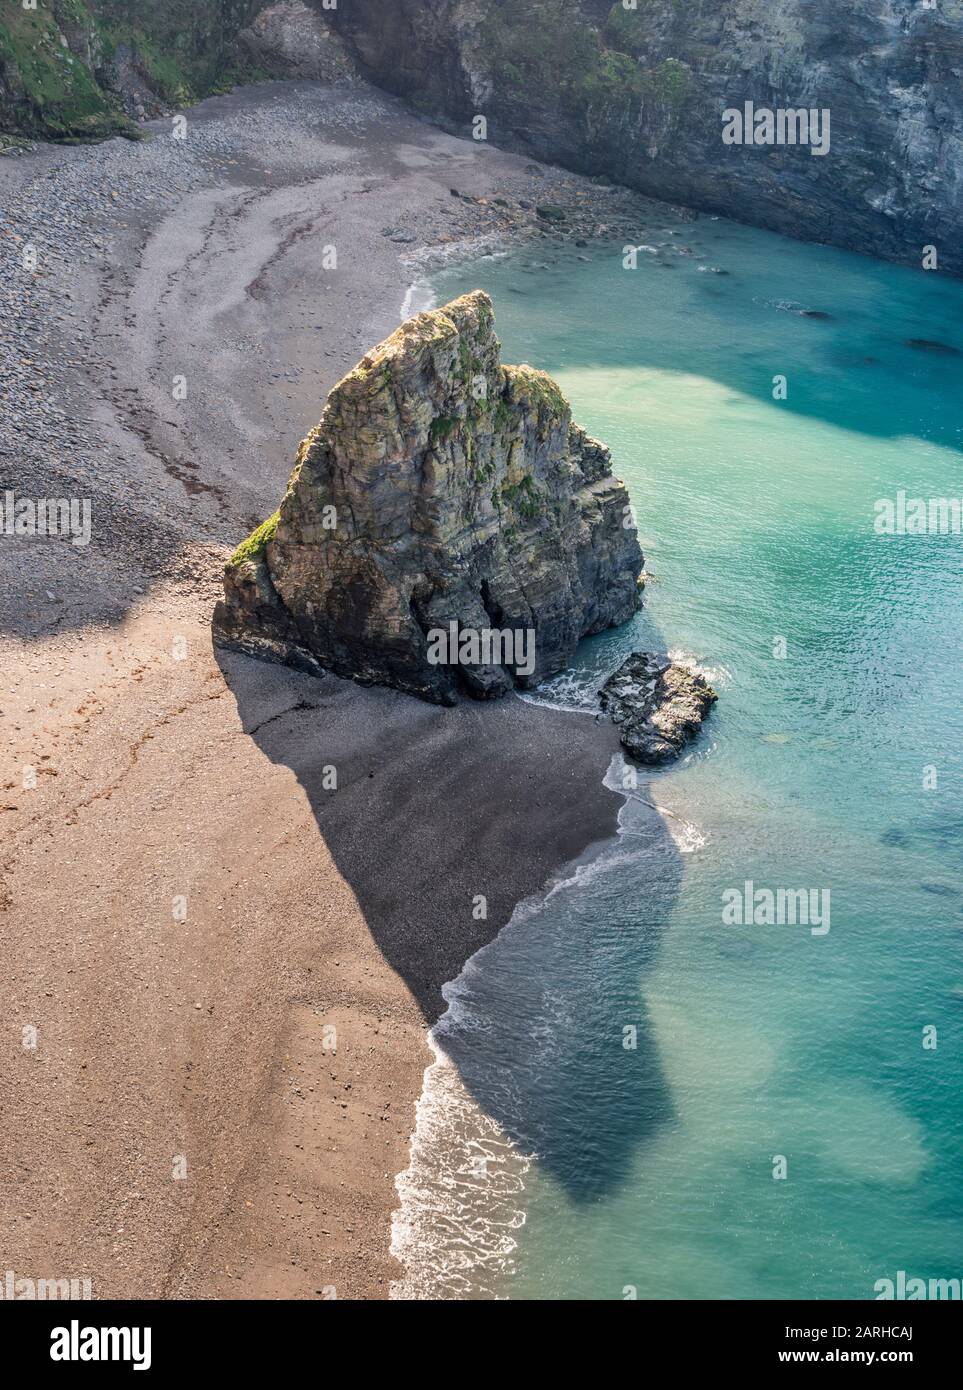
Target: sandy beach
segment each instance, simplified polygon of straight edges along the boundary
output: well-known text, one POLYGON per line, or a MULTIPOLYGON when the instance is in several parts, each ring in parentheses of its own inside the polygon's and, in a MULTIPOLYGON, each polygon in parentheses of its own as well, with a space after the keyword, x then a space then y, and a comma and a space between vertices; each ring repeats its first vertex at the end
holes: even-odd
POLYGON ((441 985, 569 860, 614 832, 620 799, 601 785, 618 738, 611 726, 509 700, 450 709, 211 651, 210 616, 232 546, 278 504, 300 439, 316 422, 328 389, 396 324, 419 265, 539 237, 549 250, 560 232, 536 216, 539 202, 569 208, 567 234, 620 231, 638 218, 643 200, 437 130, 371 89, 277 82, 209 101, 189 113, 187 141, 171 141, 169 121, 152 123, 153 141, 40 151, 0 163, 5 298, 0 486, 27 497, 88 497, 94 524, 88 547, 49 537, 0 537, 3 773, 0 915, 4 935, 2 1085, 6 1097, 0 1200, 3 1266, 25 1276, 91 1277, 94 1298, 385 1298, 398 1271, 389 1255, 390 1221, 428 1055, 424 1034, 443 1006, 441 985), (25 276, 17 256, 32 239, 40 244, 38 269, 25 276), (486 921, 471 914, 477 894, 488 898, 486 921), (338 767, 338 790, 326 790, 324 768, 338 767))

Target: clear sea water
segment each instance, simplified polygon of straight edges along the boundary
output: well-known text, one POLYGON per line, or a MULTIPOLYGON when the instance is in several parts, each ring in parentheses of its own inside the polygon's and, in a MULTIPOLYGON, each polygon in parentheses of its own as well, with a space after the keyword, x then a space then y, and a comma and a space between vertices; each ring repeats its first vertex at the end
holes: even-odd
POLYGON ((438 303, 477 286, 493 294, 505 361, 527 361, 556 375, 579 422, 608 444, 636 508, 649 578, 645 611, 627 627, 582 644, 575 669, 538 696, 583 712, 605 674, 631 649, 667 649, 701 665, 721 698, 694 750, 627 798, 618 843, 531 904, 451 983, 422 1100, 393 1241, 408 1273, 395 1295, 528 1299, 873 1298, 880 1278, 963 1277, 963 537, 876 535, 874 503, 905 488, 911 496, 963 497, 963 357, 905 345, 913 337, 963 348, 963 284, 711 219, 667 221, 640 230, 639 269, 624 270, 621 245, 525 251, 438 276, 432 287, 438 303), (830 931, 815 936, 806 925, 724 925, 722 893, 749 880, 758 887, 830 889, 830 931), (775 375, 787 377, 788 399, 772 399, 775 375))

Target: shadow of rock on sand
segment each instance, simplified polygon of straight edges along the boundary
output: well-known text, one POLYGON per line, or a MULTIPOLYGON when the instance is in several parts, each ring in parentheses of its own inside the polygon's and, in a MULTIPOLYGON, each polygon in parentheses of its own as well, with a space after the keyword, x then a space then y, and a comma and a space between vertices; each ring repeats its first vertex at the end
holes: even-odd
MULTIPOLYGON (((459 975, 467 958, 495 937, 519 902, 541 892, 563 867, 600 849, 614 853, 614 834, 623 798, 605 787, 602 779, 619 744, 613 727, 584 716, 534 706, 514 698, 442 708, 385 689, 365 688, 331 676, 321 679, 219 650, 215 654, 247 731, 270 761, 290 767, 308 797, 320 834, 354 895, 379 951, 415 997, 428 1026, 446 1009, 441 986, 459 975), (487 921, 472 917, 476 894, 487 898, 487 921), (337 788, 330 789, 330 768, 337 771, 337 788)), ((594 957, 591 988, 570 972, 555 977, 551 960, 534 961, 527 976, 488 981, 513 1001, 499 1016, 520 1021, 487 1033, 484 1049, 472 1048, 460 1027, 450 1053, 475 1100, 525 1150, 534 1151, 576 1200, 597 1197, 616 1188, 628 1173, 636 1147, 671 1116, 672 1107, 637 985, 657 948, 680 878, 679 856, 660 818, 651 812, 643 830, 659 872, 649 905, 612 902, 603 922, 575 912, 564 945, 569 962, 583 951, 594 957), (548 1042, 523 1026, 535 994, 556 1000, 566 1024, 548 1042), (635 1052, 623 1050, 621 1028, 634 1023, 639 1033, 635 1052), (555 1047, 566 1049, 565 1065, 544 1066, 555 1047)))

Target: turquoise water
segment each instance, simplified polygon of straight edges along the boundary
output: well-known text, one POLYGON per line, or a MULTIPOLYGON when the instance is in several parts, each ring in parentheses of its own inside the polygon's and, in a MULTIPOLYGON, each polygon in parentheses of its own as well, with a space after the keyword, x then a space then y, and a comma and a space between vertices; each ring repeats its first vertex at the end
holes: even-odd
POLYGON ((628 627, 582 644, 576 668, 541 694, 581 717, 602 677, 632 648, 665 648, 699 664, 715 681, 721 699, 694 751, 629 796, 618 843, 538 904, 530 904, 449 990, 450 1010, 435 1031, 439 1060, 429 1073, 394 1243, 409 1267, 406 1292, 481 1298, 872 1298, 879 1278, 963 1276, 963 542, 958 535, 877 536, 874 503, 905 488, 911 496, 963 497, 963 356, 905 346, 912 337, 963 347, 963 284, 709 219, 647 228, 637 270, 624 270, 620 245, 519 253, 437 278, 439 303, 478 285, 493 294, 505 361, 527 361, 556 375, 580 423, 608 443, 634 502, 650 577, 645 611, 628 627), (758 887, 830 890, 830 927, 724 924, 722 894, 748 880, 758 887), (787 377, 788 399, 772 399, 775 375, 787 377))

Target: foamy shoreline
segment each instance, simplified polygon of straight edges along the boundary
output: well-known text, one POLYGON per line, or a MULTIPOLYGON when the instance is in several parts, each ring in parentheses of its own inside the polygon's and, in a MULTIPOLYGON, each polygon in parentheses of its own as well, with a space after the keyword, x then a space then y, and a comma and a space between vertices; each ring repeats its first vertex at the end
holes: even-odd
MULTIPOLYGON (((517 1233, 527 1221, 524 1203, 525 1176, 539 1155, 518 1148, 470 1092, 444 1044, 461 1029, 489 1031, 494 1022, 486 1017, 474 1018, 473 982, 486 971, 486 960, 499 951, 512 931, 526 931, 557 895, 581 891, 599 875, 620 872, 622 853, 630 852, 638 815, 660 817, 679 854, 691 853, 706 843, 699 829, 648 797, 649 785, 634 791, 624 790, 625 757, 618 751, 611 758, 601 783, 623 799, 613 834, 565 865, 545 890, 519 902, 502 929, 467 960, 458 975, 442 987, 447 1008, 427 1034, 433 1059, 425 1070, 407 1167, 395 1176, 399 1205, 392 1215, 392 1254, 404 1266, 404 1277, 391 1283, 391 1298, 401 1300, 502 1297, 513 1272, 517 1233)), ((585 713, 571 706, 567 714, 585 713)))

